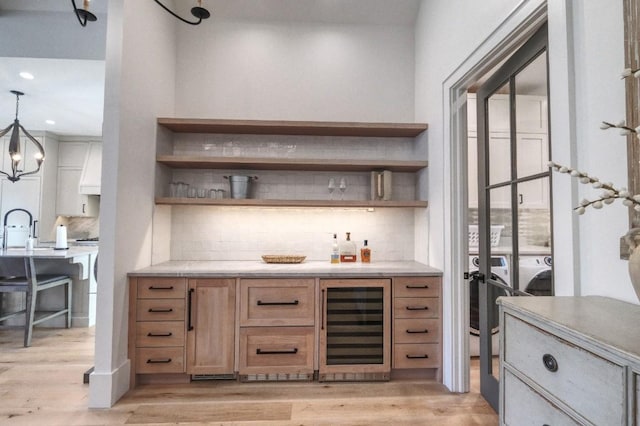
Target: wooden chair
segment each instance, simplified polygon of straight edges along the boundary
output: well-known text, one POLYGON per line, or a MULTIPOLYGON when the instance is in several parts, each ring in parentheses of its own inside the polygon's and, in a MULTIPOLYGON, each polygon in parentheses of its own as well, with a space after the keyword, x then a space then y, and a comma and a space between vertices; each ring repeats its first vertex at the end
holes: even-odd
POLYGON ((0 312, 0 322, 21 314, 25 313, 25 323, 24 346, 28 348, 31 344, 32 332, 33 326, 61 315, 67 315, 66 328, 71 327, 72 287, 72 281, 69 276, 48 274, 43 274, 36 276, 32 258, 30 267, 26 265, 27 276, 6 277, 0 278, 0 294, 4 293, 21 292, 26 293, 26 300, 25 309, 18 311, 7 313, 0 312), (38 293, 62 285, 66 285, 65 293, 66 297, 66 302, 64 308, 51 312, 37 312, 44 315, 36 319, 36 306, 38 293))

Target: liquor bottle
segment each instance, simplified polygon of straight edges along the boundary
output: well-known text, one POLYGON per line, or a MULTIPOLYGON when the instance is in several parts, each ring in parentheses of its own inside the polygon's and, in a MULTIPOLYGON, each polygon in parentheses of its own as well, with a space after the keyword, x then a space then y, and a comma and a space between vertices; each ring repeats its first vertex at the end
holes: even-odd
POLYGON ((346 241, 343 241, 340 245, 340 262, 356 262, 356 246, 354 242, 350 238, 350 232, 346 232, 346 241))
POLYGON ((370 263, 371 259, 371 250, 369 246, 368 245, 368 240, 364 240, 364 245, 361 249, 360 251, 361 255, 361 262, 364 263, 370 263))
POLYGON ((337 239, 337 234, 333 234, 332 250, 330 259, 332 264, 336 264, 340 263, 340 258, 339 247, 337 239))

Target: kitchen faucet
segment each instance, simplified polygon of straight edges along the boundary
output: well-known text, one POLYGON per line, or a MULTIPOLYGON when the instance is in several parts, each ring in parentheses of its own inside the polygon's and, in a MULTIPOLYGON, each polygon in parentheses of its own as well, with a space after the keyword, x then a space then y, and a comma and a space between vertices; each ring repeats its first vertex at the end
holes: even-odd
POLYGON ((29 218, 29 227, 31 236, 35 239, 36 226, 37 220, 34 221, 32 214, 28 210, 20 208, 17 208, 10 210, 6 213, 4 217, 3 228, 3 233, 2 248, 3 250, 7 248, 7 235, 8 237, 7 226, 8 218, 10 214, 17 211, 21 211, 27 214, 29 218))

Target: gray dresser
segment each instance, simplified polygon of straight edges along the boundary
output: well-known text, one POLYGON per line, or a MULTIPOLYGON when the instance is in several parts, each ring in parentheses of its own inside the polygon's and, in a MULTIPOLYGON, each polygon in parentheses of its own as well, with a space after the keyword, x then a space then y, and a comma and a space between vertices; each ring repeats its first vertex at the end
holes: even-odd
POLYGON ((516 426, 531 425, 636 425, 640 420, 640 306, 604 297, 588 296, 584 297, 504 297, 499 299, 501 336, 500 367, 500 424, 516 426))

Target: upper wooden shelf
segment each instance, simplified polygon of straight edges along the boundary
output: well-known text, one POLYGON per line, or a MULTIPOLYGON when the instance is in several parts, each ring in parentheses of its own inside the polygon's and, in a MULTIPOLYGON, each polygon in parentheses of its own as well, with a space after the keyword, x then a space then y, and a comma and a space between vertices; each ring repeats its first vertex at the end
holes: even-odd
POLYGON ((400 201, 348 200, 292 200, 270 199, 220 199, 198 198, 182 198, 156 197, 155 204, 172 205, 191 205, 214 206, 238 206, 269 207, 333 207, 366 208, 426 208, 428 205, 427 201, 414 200, 400 201))
POLYGON ((428 129, 427 123, 376 123, 342 122, 302 121, 243 120, 207 119, 179 118, 157 118, 158 124, 174 132, 183 133, 217 133, 240 134, 285 135, 332 136, 379 137, 414 137, 428 129))
POLYGON ((212 169, 239 169, 272 170, 317 171, 369 171, 379 169, 389 170, 395 172, 416 172, 428 166, 428 161, 368 160, 307 159, 267 158, 217 157, 160 155, 156 158, 157 162, 173 168, 212 169))

